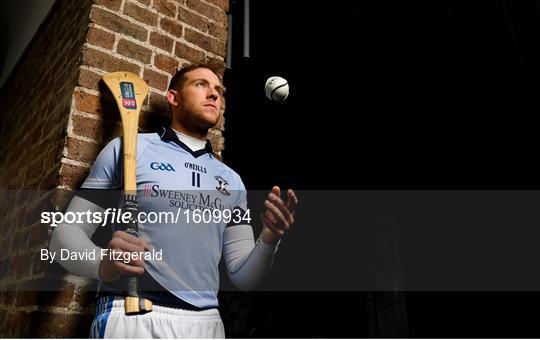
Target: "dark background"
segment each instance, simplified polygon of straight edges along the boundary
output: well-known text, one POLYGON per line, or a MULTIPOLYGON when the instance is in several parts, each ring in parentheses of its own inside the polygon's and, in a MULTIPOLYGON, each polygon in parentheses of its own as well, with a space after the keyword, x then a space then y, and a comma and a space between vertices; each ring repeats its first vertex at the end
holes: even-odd
POLYGON ((536 124, 538 77, 538 10, 536 1, 487 0, 471 1, 422 0, 413 2, 393 1, 371 1, 302 5, 282 0, 270 1, 252 1, 251 58, 241 59, 241 21, 234 21, 233 50, 236 54, 228 76, 227 149, 223 155, 242 175, 250 187, 265 188, 277 181, 308 189, 384 187, 480 187, 535 186, 538 169, 536 160, 536 124), (290 81, 291 95, 282 105, 264 99, 264 81, 271 75, 279 75, 290 81))
MULTIPOLYGON (((227 103, 224 160, 241 175, 248 189, 268 190, 274 185, 304 190, 426 189, 430 190, 479 189, 538 189, 537 135, 538 45, 539 3, 530 0, 454 1, 439 0, 302 3, 282 0, 251 1, 251 58, 242 58, 241 31, 242 1, 231 3, 234 20, 232 69, 226 71, 227 103), (276 74, 289 80, 291 92, 285 103, 272 103, 264 97, 265 79, 276 74)), ((426 268, 435 283, 453 275, 444 269, 459 273, 460 289, 440 290, 428 283, 425 291, 406 291, 388 304, 403 307, 398 321, 387 316, 374 321, 373 292, 274 292, 253 294, 252 332, 240 333, 258 336, 340 337, 389 336, 432 337, 540 337, 536 323, 540 294, 524 282, 526 289, 499 291, 491 289, 468 291, 467 276, 479 278, 489 264, 487 280, 503 277, 518 282, 535 273, 536 213, 532 204, 519 217, 520 201, 510 210, 485 204, 476 209, 473 198, 461 205, 417 207, 430 201, 409 202, 417 210, 399 209, 400 201, 374 206, 359 205, 343 211, 337 203, 329 200, 326 211, 315 210, 309 194, 304 196, 296 227, 284 241, 268 286, 292 279, 285 274, 295 269, 299 277, 310 278, 365 270, 369 252, 374 252, 381 216, 393 216, 401 247, 399 257, 404 280, 419 268, 426 268), (414 238, 423 248, 411 248, 414 238), (340 217, 332 224, 332 214, 340 217)), ((259 197, 254 197, 251 209, 257 212, 259 197)))

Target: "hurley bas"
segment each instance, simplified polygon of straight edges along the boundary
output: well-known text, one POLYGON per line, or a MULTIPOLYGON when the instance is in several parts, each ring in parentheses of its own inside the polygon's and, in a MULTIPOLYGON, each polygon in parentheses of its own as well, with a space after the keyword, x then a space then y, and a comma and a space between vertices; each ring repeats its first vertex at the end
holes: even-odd
POLYGON ((77 252, 62 248, 59 254, 55 251, 50 251, 47 249, 41 249, 41 260, 50 262, 51 264, 55 259, 64 260, 71 260, 75 261, 82 260, 89 260, 94 261, 97 259, 103 260, 105 258, 115 261, 121 261, 127 264, 134 260, 142 259, 146 261, 162 261, 162 254, 163 250, 161 249, 157 251, 154 248, 147 252, 124 252, 106 249, 100 249, 99 253, 95 249, 87 250, 83 252, 77 252), (60 254, 59 258, 56 256, 60 254))

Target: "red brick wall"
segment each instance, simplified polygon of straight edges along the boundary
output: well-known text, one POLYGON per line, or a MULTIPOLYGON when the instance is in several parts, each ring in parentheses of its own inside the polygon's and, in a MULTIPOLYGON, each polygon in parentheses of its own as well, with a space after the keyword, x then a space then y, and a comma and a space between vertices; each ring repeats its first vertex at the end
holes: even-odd
MULTIPOLYGON (((100 79, 104 73, 122 70, 134 72, 143 78, 150 86, 149 96, 141 114, 140 127, 150 131, 168 117, 165 90, 176 67, 195 62, 213 62, 223 73, 226 50, 228 0, 136 0, 58 0, 0 93, 3 108, 0 120, 0 191, 0 337, 87 337, 93 309, 90 294, 94 282, 68 274, 57 265, 49 265, 39 259, 39 250, 48 246, 50 231, 47 226, 39 224, 39 212, 64 208, 72 193, 84 179, 97 154, 106 142, 120 134, 120 122, 116 107, 100 79), (24 194, 20 189, 34 190, 24 194)), ((218 156, 224 148, 223 134, 224 119, 209 135, 218 156)))

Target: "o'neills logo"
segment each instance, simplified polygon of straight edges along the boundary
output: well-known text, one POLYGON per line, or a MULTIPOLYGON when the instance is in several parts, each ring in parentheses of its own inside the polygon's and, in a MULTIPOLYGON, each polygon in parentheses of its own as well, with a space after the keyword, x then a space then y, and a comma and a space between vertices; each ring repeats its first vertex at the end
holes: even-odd
POLYGON ((185 168, 188 169, 194 170, 199 172, 204 173, 206 174, 207 172, 206 168, 203 167, 199 165, 187 162, 185 164, 185 168))
POLYGON ((217 209, 221 210, 225 207, 219 197, 215 197, 209 193, 190 191, 182 191, 162 189, 157 184, 153 185, 147 184, 144 188, 142 195, 144 197, 149 197, 167 199, 169 200, 168 207, 192 210, 199 209, 217 209))

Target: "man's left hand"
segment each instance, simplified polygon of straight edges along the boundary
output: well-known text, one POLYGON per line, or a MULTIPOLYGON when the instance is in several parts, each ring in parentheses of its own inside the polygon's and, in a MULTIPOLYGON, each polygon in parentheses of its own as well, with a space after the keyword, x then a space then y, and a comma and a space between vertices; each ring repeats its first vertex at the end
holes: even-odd
POLYGON ((263 223, 263 228, 262 235, 263 241, 267 244, 275 244, 294 223, 294 214, 298 200, 293 190, 289 189, 287 192, 288 199, 286 205, 281 198, 281 189, 275 185, 265 201, 265 205, 267 209, 265 213, 261 214, 261 219, 263 223))

